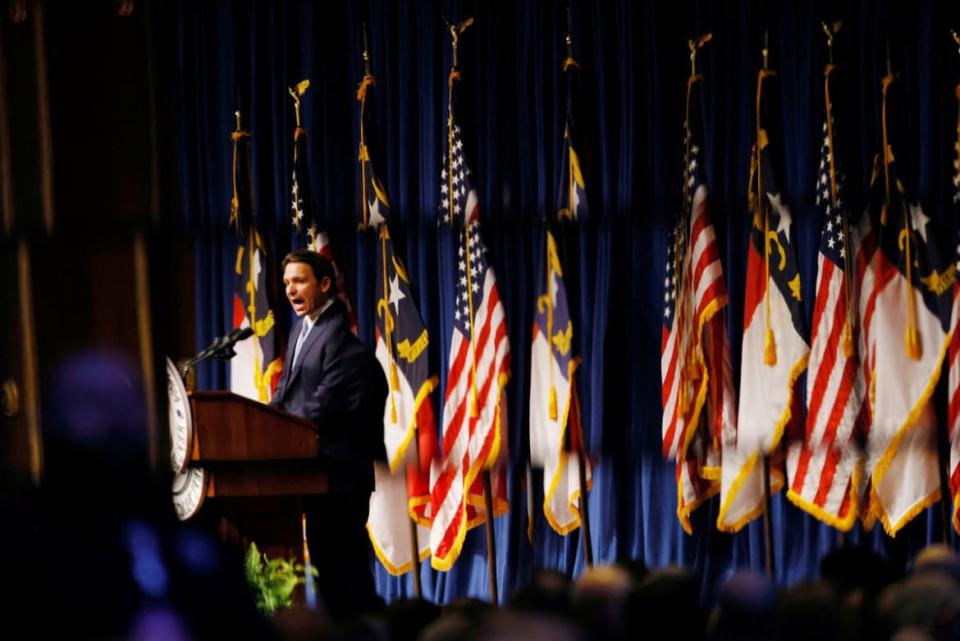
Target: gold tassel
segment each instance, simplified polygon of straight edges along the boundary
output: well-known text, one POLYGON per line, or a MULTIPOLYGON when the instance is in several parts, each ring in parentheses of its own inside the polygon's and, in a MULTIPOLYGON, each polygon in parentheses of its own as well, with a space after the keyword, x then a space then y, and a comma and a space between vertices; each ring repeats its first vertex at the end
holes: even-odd
POLYGON ((773 329, 767 326, 764 345, 764 364, 771 366, 775 365, 777 362, 777 356, 775 339, 773 329))
POLYGON ((362 102, 365 100, 368 88, 375 85, 375 78, 370 74, 365 74, 360 84, 356 93, 356 100, 362 102))
POLYGON ((469 404, 470 418, 476 418, 479 416, 479 412, 478 401, 475 386, 471 385, 469 404))
POLYGON ((907 311, 907 325, 905 333, 905 350, 908 357, 914 360, 920 360, 922 351, 916 319, 915 296, 912 274, 912 267, 911 236, 912 232, 910 214, 904 205, 904 230, 906 238, 905 245, 905 252, 906 266, 905 275, 907 283, 907 295, 906 299, 907 311))
POLYGON ((550 420, 556 421, 558 417, 558 409, 557 392, 555 386, 551 386, 550 391, 548 407, 548 415, 550 420))
POLYGON ((842 345, 843 353, 846 358, 851 358, 853 355, 853 345, 852 328, 849 319, 847 319, 844 325, 842 336, 842 345))
POLYGON ((907 356, 914 360, 920 360, 922 352, 919 333, 916 327, 913 323, 908 323, 905 334, 905 340, 906 342, 905 349, 907 356))
POLYGON ((393 362, 391 362, 391 389, 395 391, 399 391, 400 390, 398 373, 396 364, 393 362))

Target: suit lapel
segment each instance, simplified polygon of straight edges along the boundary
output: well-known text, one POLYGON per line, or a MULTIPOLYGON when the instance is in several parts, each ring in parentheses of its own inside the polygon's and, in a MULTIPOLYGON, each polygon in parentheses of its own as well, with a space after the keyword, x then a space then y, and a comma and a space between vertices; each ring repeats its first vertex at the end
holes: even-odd
POLYGON ((293 357, 297 338, 302 330, 302 320, 298 319, 290 332, 284 361, 285 365, 281 380, 281 400, 286 397, 289 389, 289 382, 291 378, 291 373, 293 357))
MULTIPOLYGON (((307 356, 310 349, 321 340, 322 337, 329 332, 331 327, 335 324, 335 316, 329 313, 324 313, 317 321, 315 325, 305 339, 301 347, 298 361, 293 364, 285 390, 289 388, 298 375, 302 367, 302 364, 307 356)), ((290 350, 289 358, 293 360, 293 350, 290 350)), ((302 320, 300 324, 302 328, 302 320)), ((297 335, 299 338, 299 331, 297 335)))

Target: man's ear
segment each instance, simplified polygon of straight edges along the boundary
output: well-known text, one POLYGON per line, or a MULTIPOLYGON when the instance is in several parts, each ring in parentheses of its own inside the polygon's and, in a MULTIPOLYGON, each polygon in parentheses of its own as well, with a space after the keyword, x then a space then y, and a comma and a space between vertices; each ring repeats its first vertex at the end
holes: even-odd
POLYGON ((332 283, 330 276, 324 276, 319 283, 320 289, 324 294, 328 293, 331 287, 332 283))

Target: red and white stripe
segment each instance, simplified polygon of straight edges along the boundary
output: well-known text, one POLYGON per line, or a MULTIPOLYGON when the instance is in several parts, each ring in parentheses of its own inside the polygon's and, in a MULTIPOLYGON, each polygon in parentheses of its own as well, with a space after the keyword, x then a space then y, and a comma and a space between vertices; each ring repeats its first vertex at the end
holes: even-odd
POLYGON ((813 331, 807 381, 808 413, 804 443, 791 447, 787 467, 791 481, 788 496, 803 508, 829 523, 846 530, 852 525, 855 515, 851 510, 851 481, 857 459, 851 440, 863 400, 862 372, 855 354, 845 356, 842 337, 849 317, 851 322, 850 331, 854 331, 847 277, 841 267, 821 252, 818 258, 818 278, 813 320, 813 331))
POLYGON ((481 470, 492 467, 499 457, 505 433, 501 411, 502 387, 509 373, 509 345, 504 311, 500 300, 492 267, 488 267, 483 277, 482 299, 474 305, 476 311, 473 340, 454 325, 451 340, 448 375, 443 410, 443 430, 442 461, 434 476, 432 488, 433 523, 431 531, 432 567, 442 570, 448 570, 459 556, 466 530, 484 520, 482 513, 483 490, 480 477, 481 470), (472 417, 470 412, 471 386, 476 388, 477 416, 472 417))
MULTIPOLYGON (((953 302, 950 325, 951 340, 948 352, 948 435, 950 446, 949 477, 951 495, 953 504, 952 519, 955 530, 960 532, 960 283, 955 283, 953 289, 953 302)), ((958 126, 958 139, 955 148, 956 154, 954 162, 954 189, 953 202, 956 209, 960 204, 960 126, 958 126)), ((956 252, 957 267, 960 271, 960 238, 959 237, 956 252)), ((960 105, 958 105, 958 123, 960 123, 960 105)))
POLYGON ((955 284, 953 290, 953 305, 951 315, 951 336, 948 354, 948 423, 950 450, 950 474, 949 481, 951 494, 953 501, 952 519, 955 530, 960 531, 960 284, 955 284))
POLYGON ((699 185, 694 195, 690 228, 690 249, 686 253, 679 277, 683 288, 677 292, 677 302, 673 308, 680 311, 669 331, 665 325, 662 332, 661 357, 663 418, 662 428, 664 457, 674 458, 683 450, 689 439, 689 430, 696 428, 698 417, 688 411, 686 417, 679 405, 681 390, 685 387, 690 411, 703 385, 707 384, 704 362, 698 362, 698 381, 688 381, 684 366, 690 360, 703 353, 703 333, 706 325, 717 311, 725 307, 727 300, 722 268, 714 230, 707 211, 705 185, 699 185))

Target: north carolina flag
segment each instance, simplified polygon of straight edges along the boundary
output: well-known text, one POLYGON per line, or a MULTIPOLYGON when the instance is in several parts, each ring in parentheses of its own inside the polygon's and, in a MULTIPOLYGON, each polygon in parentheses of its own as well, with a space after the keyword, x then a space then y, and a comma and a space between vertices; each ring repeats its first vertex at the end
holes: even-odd
MULTIPOLYGON (((571 446, 579 447, 580 416, 576 408, 576 388, 575 373, 580 360, 573 357, 573 327, 563 277, 563 271, 555 240, 549 228, 545 224, 543 248, 539 259, 531 355, 530 418, 530 458, 532 466, 544 468, 544 514, 551 527, 563 536, 580 526, 580 502, 579 458, 571 446)), ((587 464, 587 479, 591 470, 587 464)))
POLYGON ((367 73, 356 95, 361 107, 360 123, 361 227, 374 226, 378 235, 376 276, 376 356, 384 370, 390 388, 384 411, 384 441, 388 464, 375 463, 375 491, 371 494, 367 530, 376 555, 387 571, 394 575, 406 573, 429 555, 430 511, 429 469, 437 448, 436 423, 430 396, 438 381, 429 371, 429 336, 416 304, 403 262, 396 253, 389 231, 390 205, 384 185, 376 176, 366 125, 366 106, 374 83, 373 76, 367 73), (412 558, 410 519, 416 522, 418 558, 412 558))
MULTIPOLYGON (((869 528, 877 518, 892 537, 915 516, 938 499, 940 493, 936 441, 936 414, 930 400, 940 375, 941 366, 949 346, 949 327, 956 273, 954 256, 940 247, 942 236, 920 205, 910 203, 906 187, 898 175, 894 147, 888 136, 888 122, 883 122, 883 151, 876 161, 871 193, 870 210, 878 247, 871 262, 869 287, 863 290, 861 305, 862 321, 867 338, 868 393, 871 421, 867 435, 867 473, 870 479, 869 502, 864 521, 869 528)), ((888 108, 888 89, 896 77, 889 75, 883 79, 884 116, 888 108)))
POLYGON ((269 283, 273 281, 275 265, 257 228, 253 205, 250 159, 250 133, 241 129, 238 122, 238 127, 231 135, 233 146, 233 192, 231 200, 230 223, 238 233, 238 246, 234 268, 235 275, 233 300, 232 327, 236 329, 251 327, 255 332, 249 339, 238 342, 234 348, 236 355, 230 362, 230 390, 235 393, 265 403, 269 401, 279 381, 283 365, 283 347, 275 327, 275 318, 268 295, 269 283))
MULTIPOLYGON (((745 295, 738 426, 734 438, 724 438, 722 454, 721 505, 717 526, 722 531, 736 531, 764 511, 762 456, 775 455, 785 430, 795 415, 795 403, 800 399, 797 380, 806 367, 809 350, 802 307, 800 277, 796 262, 792 216, 777 185, 767 130, 760 128, 754 149, 750 185, 750 204, 753 215, 749 246, 745 295)), ((771 464, 771 492, 780 490, 784 477, 776 464, 771 464)), ((761 105, 759 97, 763 79, 769 72, 761 71, 758 80, 758 112, 761 105)))

